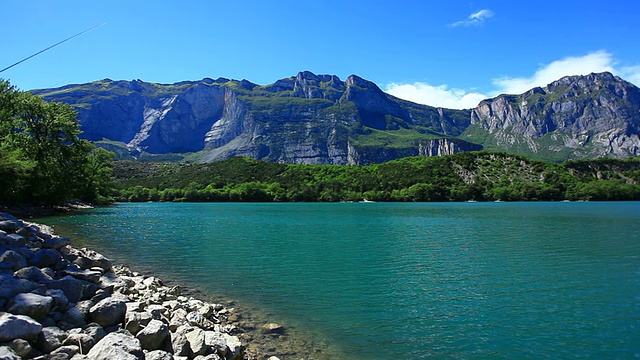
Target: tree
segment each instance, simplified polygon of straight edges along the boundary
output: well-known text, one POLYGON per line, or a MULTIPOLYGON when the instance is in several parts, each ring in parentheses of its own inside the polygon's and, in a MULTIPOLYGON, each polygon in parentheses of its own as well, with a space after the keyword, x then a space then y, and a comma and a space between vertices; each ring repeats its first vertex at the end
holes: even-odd
POLYGON ((0 201, 21 201, 48 204, 56 204, 75 197, 90 201, 107 199, 111 187, 109 183, 111 158, 105 150, 98 150, 90 143, 79 138, 80 131, 75 109, 67 104, 56 102, 48 102, 30 93, 19 91, 7 82, 0 80, 0 156, 0 173, 6 176, 2 181, 3 189, 0 193, 0 201))

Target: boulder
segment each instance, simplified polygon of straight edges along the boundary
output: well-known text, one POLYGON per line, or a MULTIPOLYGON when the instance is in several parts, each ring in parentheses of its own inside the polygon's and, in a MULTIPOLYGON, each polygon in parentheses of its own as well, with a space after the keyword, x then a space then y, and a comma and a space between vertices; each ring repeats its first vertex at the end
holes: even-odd
POLYGON ((126 310, 126 305, 123 301, 110 297, 100 301, 89 310, 89 316, 90 320, 104 327, 115 325, 124 321, 124 318, 126 310))
MULTIPOLYGON (((2 212, 0 212, 0 222, 5 221, 13 221, 17 222, 19 221, 21 222, 18 218, 8 213, 2 212)), ((24 226, 24 224, 23 223, 20 227, 24 226)))
POLYGON ((125 317, 125 329, 134 335, 135 335, 143 328, 148 325, 153 318, 152 314, 147 312, 141 312, 133 311, 131 312, 127 311, 125 317))
POLYGON ((36 338, 38 334, 42 329, 42 325, 30 317, 23 315, 15 315, 7 313, 0 313, 0 342, 9 341, 16 339, 23 339, 28 340, 36 338))
POLYGON ((146 327, 137 333, 136 337, 140 342, 143 349, 148 350, 157 350, 161 348, 164 341, 169 333, 169 330, 166 324, 161 321, 155 319, 150 321, 146 327))
POLYGON ((205 317, 209 318, 210 317, 213 315, 214 315, 214 306, 210 305, 212 304, 205 303, 204 305, 197 309, 197 311, 205 317))
MULTIPOLYGON (((35 282, 42 282, 47 281, 53 279, 49 275, 39 268, 35 266, 28 266, 20 269, 14 272, 14 276, 18 278, 23 279, 29 280, 35 282)), ((25 262, 26 265, 26 259, 25 262)))
POLYGON ((98 324, 94 323, 90 323, 83 328, 82 332, 89 335, 93 337, 96 343, 106 336, 106 331, 98 324))
POLYGON ((45 318, 51 309, 54 300, 48 296, 43 296, 32 293, 21 293, 12 298, 8 307, 8 312, 17 315, 26 315, 36 320, 41 320, 45 318))
POLYGON ((5 237, 9 245, 21 247, 26 245, 27 243, 27 239, 22 235, 15 233, 17 234, 9 234, 5 237))
POLYGON ((42 247, 45 248, 55 249, 59 249, 64 246, 70 245, 71 243, 71 239, 66 237, 62 237, 54 236, 44 240, 42 243, 42 247))
MULTIPOLYGON (((107 258, 101 254, 94 251, 82 248, 81 250, 84 255, 78 258, 79 259, 83 257, 89 260, 88 261, 84 260, 77 260, 82 264, 81 268, 86 269, 93 267, 97 267, 101 268, 105 271, 110 271, 112 267, 112 262, 107 258)), ((76 260, 72 261, 77 264, 76 260)))
POLYGON ((66 312, 69 308, 69 301, 63 291, 58 289, 47 289, 45 295, 53 298, 52 310, 54 309, 62 313, 66 312))
POLYGON ((205 329, 213 329, 215 325, 215 324, 200 313, 196 311, 191 311, 193 312, 188 313, 186 317, 186 320, 190 325, 199 327, 205 329))
POLYGON ((112 360, 116 359, 121 360, 133 360, 144 359, 144 355, 139 340, 134 337, 125 331, 119 331, 108 334, 96 344, 92 348, 87 355, 88 358, 94 360, 112 360))
POLYGON ((154 351, 147 352, 145 356, 145 360, 173 360, 174 358, 172 354, 162 350, 154 350, 154 351))
POLYGON ((15 251, 11 250, 8 250, 0 255, 0 268, 12 269, 10 270, 15 271, 23 268, 27 266, 27 261, 22 255, 15 251))
POLYGON ((21 357, 16 354, 13 349, 7 346, 0 346, 0 359, 5 360, 21 360, 21 357))
MULTIPOLYGON (((12 341, 4 344, 7 346, 11 348, 19 357, 23 358, 27 358, 27 357, 32 350, 32 348, 28 341, 27 341, 23 339, 15 339, 12 341)), ((2 358, 1 355, 0 358, 2 358)))
POLYGON ((34 282, 27 280, 23 279, 19 279, 9 274, 0 274, 0 298, 9 299, 20 293, 25 293, 30 292, 37 288, 38 284, 34 282))
POLYGON ((175 356, 188 356, 190 353, 190 348, 189 343, 186 337, 186 333, 179 330, 174 332, 170 334, 171 342, 171 347, 175 356))
POLYGON ((62 342, 66 339, 67 335, 64 331, 56 327, 44 327, 38 335, 36 343, 37 348, 43 352, 48 353, 62 346, 62 342))
POLYGON ((61 276, 68 275, 73 277, 77 279, 84 280, 93 283, 99 283, 102 273, 97 271, 88 270, 80 269, 77 265, 73 265, 66 268, 60 271, 61 276))
POLYGON ((84 333, 76 333, 68 335, 62 344, 64 346, 77 346, 79 350, 77 351, 83 354, 87 354, 91 349, 97 342, 91 335, 84 333))
POLYGON ((13 233, 20 229, 24 227, 24 223, 16 218, 12 218, 14 219, 10 219, 0 220, 0 229, 9 233, 13 233))
POLYGON ((173 311, 169 324, 170 331, 174 331, 180 326, 186 322, 187 311, 179 308, 173 311))
POLYGON ((51 249, 40 249, 35 252, 33 256, 29 261, 29 265, 40 267, 38 268, 50 267, 55 269, 63 259, 61 254, 57 250, 51 249))
POLYGON ((233 359, 238 359, 242 358, 244 352, 244 348, 241 343, 238 337, 230 335, 225 333, 213 331, 205 331, 205 344, 209 347, 213 348, 219 354, 228 358, 233 359))
POLYGON ((45 285, 50 289, 57 289, 62 290, 70 302, 76 303, 85 297, 85 292, 89 293, 89 290, 85 291, 85 288, 88 288, 88 282, 81 280, 75 278, 70 276, 65 276, 62 278, 46 282, 45 281, 45 285))
POLYGON ((275 323, 266 323, 268 324, 264 324, 261 328, 263 332, 267 333, 278 334, 282 334, 285 330, 283 325, 275 323))
POLYGON ((50 356, 55 357, 57 357, 69 359, 73 358, 75 355, 80 353, 80 349, 78 346, 74 345, 64 345, 55 350, 51 352, 50 356))
MULTIPOLYGON (((94 303, 96 303, 108 297, 112 296, 110 293, 100 288, 90 300, 91 301, 94 303)), ((118 298, 118 299, 123 300, 123 299, 118 298)), ((113 297, 116 298, 118 297, 113 297)))
POLYGON ((185 335, 189 345, 191 352, 195 355, 202 355, 206 353, 208 348, 205 342, 205 333, 202 329, 196 328, 188 332, 185 335))
POLYGON ((81 312, 78 307, 72 307, 67 310, 62 316, 59 322, 58 321, 58 326, 63 329, 68 330, 72 328, 83 327, 86 323, 85 318, 85 314, 81 312))

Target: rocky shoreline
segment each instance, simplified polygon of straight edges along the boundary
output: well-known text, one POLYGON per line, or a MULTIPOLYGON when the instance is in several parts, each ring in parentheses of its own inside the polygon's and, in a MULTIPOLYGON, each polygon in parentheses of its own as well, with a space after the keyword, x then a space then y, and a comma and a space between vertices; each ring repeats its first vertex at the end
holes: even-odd
MULTIPOLYGON (((160 279, 134 272, 125 267, 116 265, 99 253, 85 248, 74 249, 69 238, 57 236, 46 226, 25 222, 7 213, 0 213, 0 359, 144 359, 148 360, 183 359, 209 360, 222 359, 232 360, 266 358, 276 360, 276 356, 260 356, 251 353, 241 339, 242 330, 230 320, 238 317, 232 308, 183 295, 180 288, 164 286, 160 279)), ((262 331, 277 333, 284 330, 278 324, 266 324, 262 331)))

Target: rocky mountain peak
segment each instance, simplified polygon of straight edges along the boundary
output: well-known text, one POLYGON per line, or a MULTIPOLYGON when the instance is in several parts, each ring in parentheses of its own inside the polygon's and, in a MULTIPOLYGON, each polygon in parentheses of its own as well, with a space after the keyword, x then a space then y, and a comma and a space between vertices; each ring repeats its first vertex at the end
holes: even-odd
POLYGON ((240 155, 269 161, 303 163, 363 164, 412 155, 435 155, 486 148, 511 152, 538 158, 556 160, 602 156, 621 157, 640 155, 640 88, 609 73, 569 76, 518 95, 503 95, 482 101, 474 110, 439 109, 402 100, 385 93, 374 83, 353 74, 343 81, 338 76, 302 71, 296 75, 265 85, 223 78, 165 84, 148 83, 140 80, 126 81, 102 80, 87 84, 69 85, 56 89, 33 91, 46 99, 66 102, 76 106, 84 138, 97 141, 103 139, 124 143, 136 151, 155 154, 201 152, 200 161, 212 161, 240 155))
POLYGON ((618 157, 635 156, 640 154, 640 139, 638 135, 640 127, 640 89, 616 76, 606 73, 594 73, 584 76, 567 76, 553 82, 542 88, 534 88, 520 95, 501 95, 495 98, 482 101, 476 109, 472 110, 471 123, 479 126, 490 134, 488 138, 496 147, 510 151, 523 148, 528 155, 544 152, 555 155, 571 153, 571 158, 609 156, 618 157))

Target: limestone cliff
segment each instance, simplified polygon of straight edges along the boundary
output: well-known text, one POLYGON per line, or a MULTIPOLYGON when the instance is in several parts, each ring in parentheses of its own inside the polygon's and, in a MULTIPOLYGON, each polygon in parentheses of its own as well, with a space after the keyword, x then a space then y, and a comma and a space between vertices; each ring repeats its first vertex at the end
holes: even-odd
POLYGON ((601 73, 584 76, 568 76, 554 82, 543 88, 538 87, 520 95, 501 95, 493 99, 482 101, 471 113, 471 128, 466 132, 469 137, 485 136, 483 143, 489 147, 529 155, 563 159, 568 158, 623 157, 640 155, 640 89, 633 85, 609 73, 601 73), (488 133, 482 134, 477 127, 488 133))
POLYGON ((275 162, 318 164, 370 164, 407 156, 436 156, 485 148, 502 150, 550 160, 604 156, 619 157, 638 155, 640 144, 640 89, 608 73, 566 77, 543 88, 536 88, 520 95, 503 95, 482 102, 473 110, 451 110, 416 104, 393 97, 371 82, 352 74, 344 82, 334 75, 318 75, 305 71, 267 85, 258 85, 245 80, 207 79, 169 84, 105 80, 53 89, 34 91, 47 99, 67 102, 77 107, 84 138, 95 141, 106 140, 125 144, 131 154, 160 154, 191 153, 188 159, 206 162, 237 156, 244 156, 275 162))

